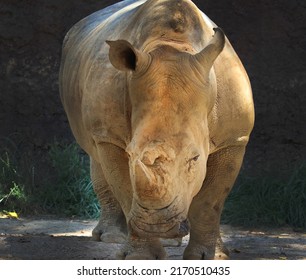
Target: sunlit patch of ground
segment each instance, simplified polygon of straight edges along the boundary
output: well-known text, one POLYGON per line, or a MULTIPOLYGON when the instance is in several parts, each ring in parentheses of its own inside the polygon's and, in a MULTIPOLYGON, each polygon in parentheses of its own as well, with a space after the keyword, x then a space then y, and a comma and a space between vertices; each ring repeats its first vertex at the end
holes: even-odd
MULTIPOLYGON (((97 221, 87 220, 78 220, 58 219, 48 217, 39 219, 14 219, 4 218, 0 219, 0 259, 111 259, 116 259, 116 253, 120 248, 122 244, 108 244, 101 242, 97 242, 90 240, 91 232, 97 221)), ((244 229, 223 225, 222 228, 223 238, 231 253, 231 259, 284 259, 282 260, 306 259, 306 233, 299 232, 295 232, 288 228, 280 229, 244 229)), ((181 259, 184 249, 188 242, 188 236, 183 239, 181 247, 166 247, 169 259, 181 259)))

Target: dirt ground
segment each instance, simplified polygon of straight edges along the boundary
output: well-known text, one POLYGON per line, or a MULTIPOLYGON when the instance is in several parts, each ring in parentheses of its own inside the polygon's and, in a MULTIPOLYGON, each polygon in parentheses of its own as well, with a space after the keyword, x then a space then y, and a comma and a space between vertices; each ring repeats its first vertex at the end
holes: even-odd
MULTIPOLYGON (((14 219, 0 219, 0 259, 14 259, 31 260, 44 259, 88 260, 111 259, 116 259, 116 253, 122 245, 118 244, 108 244, 101 242, 97 242, 90 240, 91 232, 97 221, 87 220, 78 220, 58 219, 52 218, 46 218, 34 219, 30 218, 14 219)), ((273 230, 245 229, 232 227, 227 225, 222 225, 223 238, 231 253, 231 259, 243 259, 254 260, 263 259, 306 260, 306 233, 294 232, 288 228, 273 230)), ((168 254, 168 259, 181 259, 185 247, 188 241, 188 237, 184 237, 183 244, 179 247, 165 247, 168 254)))

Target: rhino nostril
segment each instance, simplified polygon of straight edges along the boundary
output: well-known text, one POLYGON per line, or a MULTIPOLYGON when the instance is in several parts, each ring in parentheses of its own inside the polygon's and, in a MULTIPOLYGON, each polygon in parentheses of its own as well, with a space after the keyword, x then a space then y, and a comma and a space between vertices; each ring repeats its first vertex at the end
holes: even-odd
POLYGON ((141 162, 148 166, 155 166, 159 165, 167 159, 162 155, 157 155, 153 153, 147 152, 145 152, 144 157, 143 155, 141 162))
POLYGON ((164 161, 164 157, 162 156, 158 156, 158 157, 154 159, 154 161, 152 165, 158 165, 164 161))

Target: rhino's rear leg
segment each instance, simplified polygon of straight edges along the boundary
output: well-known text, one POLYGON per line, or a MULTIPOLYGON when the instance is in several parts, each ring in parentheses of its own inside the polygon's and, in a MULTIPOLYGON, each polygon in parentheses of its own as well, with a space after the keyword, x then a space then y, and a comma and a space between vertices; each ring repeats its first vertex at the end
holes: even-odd
POLYGON ((106 181, 100 164, 95 161, 91 158, 91 178, 93 185, 94 190, 98 198, 101 208, 101 212, 99 221, 96 227, 93 229, 92 234, 93 239, 97 241, 101 241, 111 243, 124 243, 126 239, 127 229, 126 220, 123 212, 120 205, 110 189, 106 181))
POLYGON ((234 183, 239 172, 245 151, 245 147, 241 146, 232 146, 218 151, 215 153, 209 156, 207 164, 207 174, 201 190, 193 200, 189 212, 189 220, 191 225, 190 240, 188 245, 185 250, 184 255, 184 259, 227 259, 229 256, 229 252, 223 243, 220 233, 220 218, 224 202, 234 183))

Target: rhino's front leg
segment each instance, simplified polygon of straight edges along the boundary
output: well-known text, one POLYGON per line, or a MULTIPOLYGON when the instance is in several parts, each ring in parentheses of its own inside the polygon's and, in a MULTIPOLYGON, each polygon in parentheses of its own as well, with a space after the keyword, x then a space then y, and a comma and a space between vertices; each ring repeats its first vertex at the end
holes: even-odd
POLYGON ((209 156, 207 164, 207 173, 202 188, 195 198, 194 198, 189 211, 189 220, 191 225, 190 238, 189 243, 184 252, 184 259, 227 259, 229 253, 222 241, 220 234, 220 218, 224 202, 230 191, 235 181, 240 169, 245 151, 245 146, 232 146, 218 151, 209 156))
POLYGON ((124 243, 126 239, 127 233, 127 227, 125 217, 121 207, 110 188, 110 187, 105 178, 100 164, 91 158, 91 178, 94 190, 98 198, 101 209, 100 219, 97 225, 92 232, 93 239, 97 241, 101 241, 111 243, 124 243))

